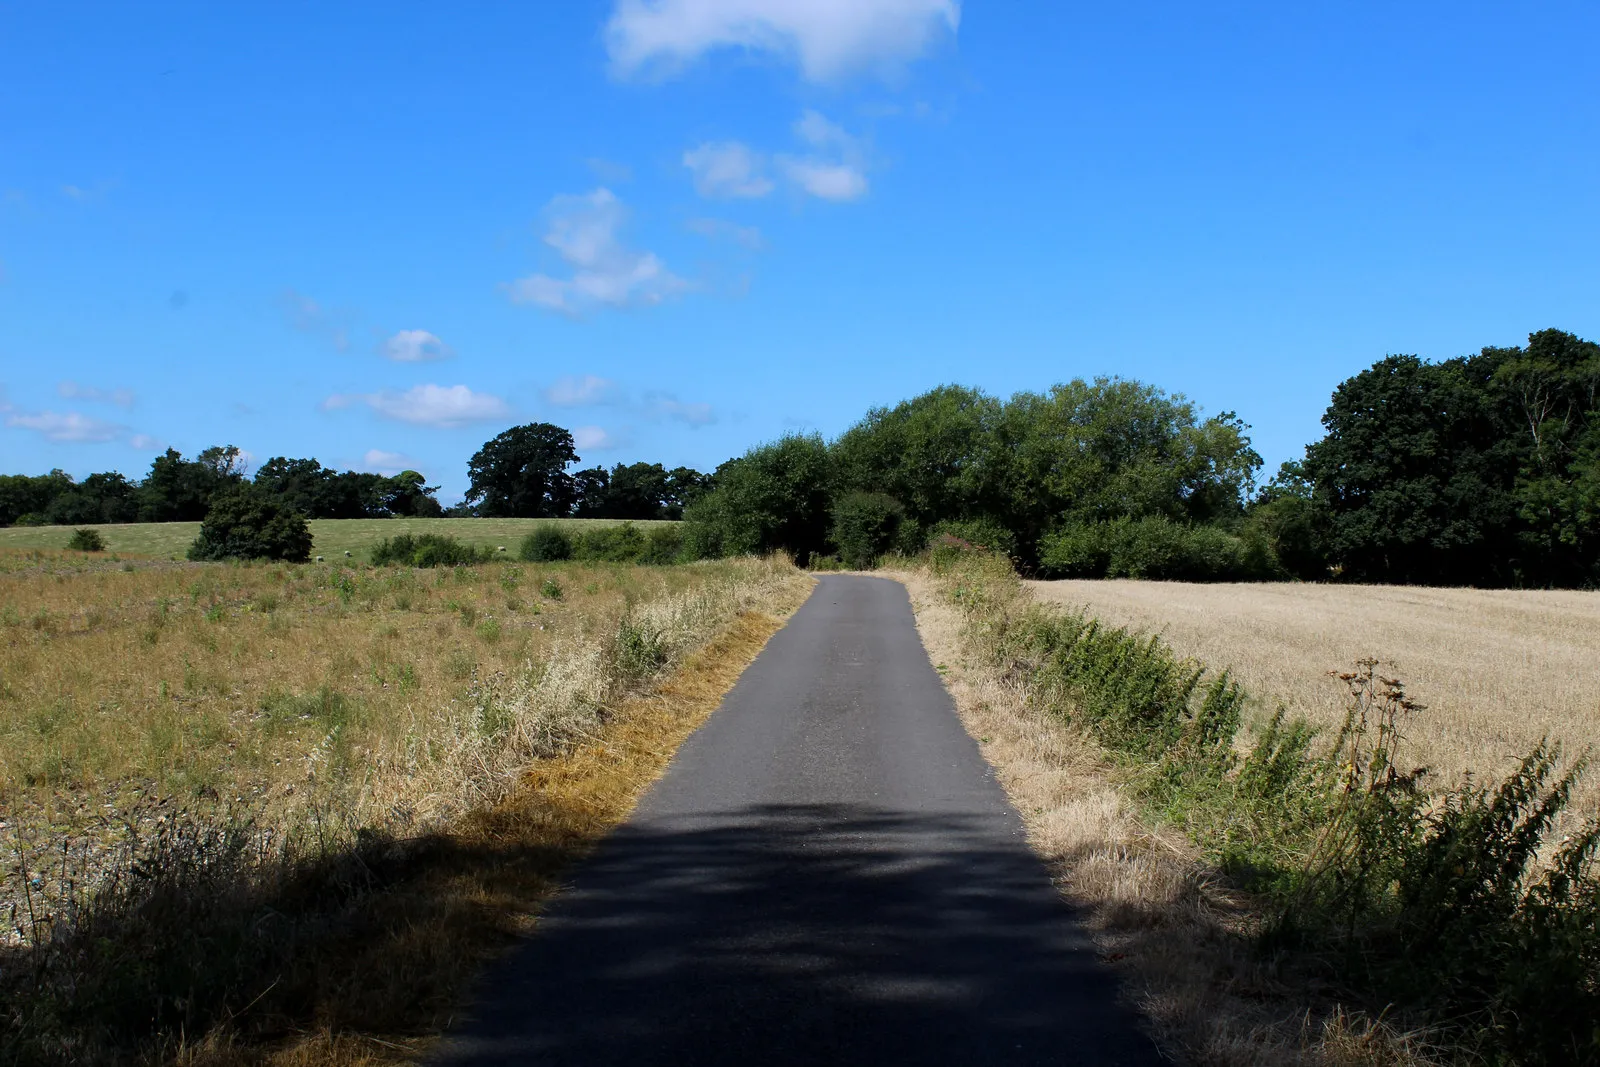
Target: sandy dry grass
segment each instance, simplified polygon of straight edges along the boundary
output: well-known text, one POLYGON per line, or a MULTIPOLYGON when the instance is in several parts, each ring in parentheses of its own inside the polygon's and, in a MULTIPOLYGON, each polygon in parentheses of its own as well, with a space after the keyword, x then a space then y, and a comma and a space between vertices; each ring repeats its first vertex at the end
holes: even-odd
MULTIPOLYGON (((383 519, 310 520, 308 524, 314 539, 313 554, 321 554, 331 561, 349 551, 353 560, 368 561, 371 547, 381 540, 401 534, 445 534, 480 548, 494 549, 503 546, 514 559, 521 540, 536 526, 550 521, 574 531, 618 524, 618 520, 594 519, 557 519, 395 518, 383 519)), ((106 543, 108 554, 147 559, 182 559, 199 532, 200 522, 113 524, 94 526, 106 543)), ((0 528, 0 549, 64 550, 75 527, 43 526, 0 528)), ((634 523, 644 529, 674 523, 648 520, 634 523)))
POLYGON ((1147 828, 1120 790, 1115 771, 1079 733, 1028 701, 1025 690, 974 655, 961 615, 924 571, 893 574, 909 587, 922 640, 947 683, 967 730, 979 743, 1025 823, 1031 844, 1047 863, 1061 892, 1082 910, 1106 962, 1119 973, 1130 1001, 1149 1019, 1156 1040, 1174 1059, 1223 1067, 1417 1065, 1429 1063, 1416 1040, 1342 1011, 1312 977, 1284 972, 1279 963, 1259 957, 1249 940, 1258 923, 1248 900, 1231 893, 1181 834, 1147 828))
MULTIPOLYGON (((1214 668, 1231 670, 1253 697, 1259 718, 1281 704, 1322 727, 1336 727, 1344 713, 1344 686, 1326 672, 1349 669, 1356 659, 1373 656, 1428 708, 1413 718, 1406 732, 1416 760, 1433 768, 1442 783, 1453 784, 1463 772, 1501 775, 1545 734, 1575 750, 1600 742, 1600 592, 1529 591, 1295 584, 1198 584, 1117 580, 1027 582, 1039 600, 1082 609, 1110 624, 1161 634, 1180 655, 1192 656, 1214 668)), ((1580 788, 1577 811, 1600 811, 1600 770, 1596 770, 1580 788)))

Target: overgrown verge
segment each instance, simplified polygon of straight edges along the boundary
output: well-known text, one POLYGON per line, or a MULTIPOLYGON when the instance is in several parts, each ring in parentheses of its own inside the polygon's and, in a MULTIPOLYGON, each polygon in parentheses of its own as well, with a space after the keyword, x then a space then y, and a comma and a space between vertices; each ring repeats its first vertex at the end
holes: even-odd
MULTIPOLYGON (((1535 1064, 1600 1062, 1600 881, 1593 862, 1600 835, 1593 821, 1555 841, 1553 831, 1584 760, 1563 765, 1558 745, 1541 744, 1499 782, 1430 789, 1425 770, 1406 765, 1401 740, 1405 719, 1423 710, 1369 661, 1343 677, 1352 697, 1344 727, 1328 738, 1280 715, 1253 737, 1239 729, 1243 695, 1228 678, 1179 659, 1158 640, 1107 628, 1084 616, 1047 612, 1032 603, 1003 562, 953 548, 934 553, 931 563, 937 593, 959 612, 966 641, 982 670, 1012 686, 1032 709, 1093 741, 1148 822, 1180 827, 1234 888, 1243 911, 1229 921, 1190 922, 1190 931, 1249 952, 1250 962, 1226 961, 1233 971, 1270 972, 1278 993, 1327 1012, 1340 1023, 1311 1042, 1331 1062, 1352 1062, 1337 1049, 1350 1044, 1351 1027, 1336 1003, 1355 1004, 1385 1021, 1383 1032, 1426 1032, 1439 1060, 1535 1064)), ((1213 1062, 1272 1062, 1237 1055, 1252 1042, 1217 1042, 1213 1037, 1179 1042, 1213 1062)), ((1369 1025, 1356 1062, 1417 1061, 1393 1040, 1373 1041, 1369 1025)), ((1220 913, 1229 909, 1223 894, 1189 893, 1184 907, 1220 913)))
POLYGON ((305 802, 289 810, 232 798, 162 798, 126 815, 129 833, 112 855, 99 857, 93 871, 68 849, 47 878, 35 852, 23 852, 20 942, 0 947, 1 1063, 377 1063, 410 1058, 443 1026, 481 961, 519 929, 565 867, 621 818, 685 735, 702 719, 810 584, 785 562, 745 560, 705 566, 697 581, 597 609, 522 668, 474 674, 463 698, 420 731, 352 753, 338 736, 358 711, 335 690, 266 709, 263 714, 315 719, 330 727, 301 792, 305 802))

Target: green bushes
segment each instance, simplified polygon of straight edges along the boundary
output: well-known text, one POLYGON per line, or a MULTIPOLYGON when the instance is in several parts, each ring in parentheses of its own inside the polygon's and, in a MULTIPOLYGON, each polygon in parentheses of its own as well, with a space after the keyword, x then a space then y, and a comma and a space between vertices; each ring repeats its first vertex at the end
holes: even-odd
POLYGON ((1149 516, 1135 520, 1125 518, 1096 522, 1068 522, 1041 539, 1040 570, 1047 577, 1074 578, 1129 578, 1198 581, 1263 580, 1282 576, 1270 551, 1260 538, 1242 538, 1214 526, 1187 526, 1160 516, 1149 516))
POLYGON ((395 564, 418 567, 456 566, 490 561, 494 556, 490 550, 476 548, 447 535, 431 534, 412 535, 402 534, 380 541, 372 550, 372 562, 378 566, 395 564))
POLYGON ((522 540, 519 551, 520 560, 531 562, 557 562, 566 560, 571 558, 573 550, 572 540, 560 526, 554 523, 545 523, 538 526, 522 540))
POLYGON ((251 559, 269 559, 299 562, 309 558, 313 540, 304 516, 265 494, 243 486, 214 496, 198 535, 186 554, 190 560, 251 559))
POLYGON ((102 537, 97 531, 85 528, 80 528, 74 530, 67 544, 69 550, 88 552, 99 552, 104 551, 106 546, 102 537))
POLYGON ((895 549, 912 553, 921 549, 916 524, 907 518, 904 507, 895 498, 879 493, 856 492, 848 494, 835 503, 832 511, 833 523, 830 535, 844 564, 853 569, 872 568, 882 554, 895 549))
POLYGON ((949 596, 962 608, 979 651, 1007 676, 1024 682, 1033 702, 1074 723, 1125 763, 1133 791, 1154 818, 1181 825, 1221 868, 1263 899, 1273 918, 1263 936, 1268 946, 1307 948, 1339 972, 1341 983, 1421 1024, 1453 1032, 1485 1062, 1545 1065, 1600 1062, 1600 876, 1595 864, 1600 828, 1593 821, 1556 841, 1554 829, 1583 763, 1559 771, 1560 749, 1541 743, 1500 782, 1430 791, 1424 770, 1406 766, 1402 751, 1405 719, 1421 711, 1398 682, 1377 676, 1373 660, 1342 676, 1349 688, 1348 716, 1339 732, 1320 744, 1310 726, 1277 715, 1245 745, 1238 736, 1244 696, 1227 676, 1175 656, 1160 639, 1104 627, 1089 617, 1045 612, 1027 602, 1012 578, 978 552, 964 551, 931 557, 949 596))

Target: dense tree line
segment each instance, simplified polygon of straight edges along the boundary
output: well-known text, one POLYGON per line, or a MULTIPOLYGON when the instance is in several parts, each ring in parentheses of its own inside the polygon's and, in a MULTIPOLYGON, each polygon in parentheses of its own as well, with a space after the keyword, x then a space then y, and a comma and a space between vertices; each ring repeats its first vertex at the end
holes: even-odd
POLYGON ((239 489, 250 490, 308 518, 366 518, 441 515, 443 510, 421 474, 409 470, 392 477, 367 472, 337 471, 322 467, 316 460, 273 457, 248 480, 240 450, 230 445, 207 448, 191 461, 172 448, 155 458, 145 479, 135 482, 116 472, 91 474, 78 483, 59 469, 42 476, 0 475, 0 525, 93 525, 106 523, 204 521, 215 499, 239 489))

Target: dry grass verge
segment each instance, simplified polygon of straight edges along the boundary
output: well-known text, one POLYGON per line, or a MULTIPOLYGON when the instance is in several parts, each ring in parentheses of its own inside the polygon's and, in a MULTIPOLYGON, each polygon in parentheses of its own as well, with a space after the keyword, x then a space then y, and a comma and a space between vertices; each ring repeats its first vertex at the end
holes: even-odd
POLYGON ((891 573, 908 587, 925 647, 945 678, 967 730, 979 741, 1064 896, 1081 909, 1106 960, 1115 968, 1164 1049, 1177 1060, 1228 1067, 1289 1064, 1323 1067, 1414 1067, 1431 1062, 1424 1034, 1405 1034, 1340 1007, 1332 977, 1290 967, 1282 959, 1262 955, 1252 941, 1262 922, 1250 899, 1228 887, 1181 832, 1148 828, 1122 790, 1118 772, 1079 731, 1030 701, 1023 686, 974 653, 963 619, 926 571, 891 573))

